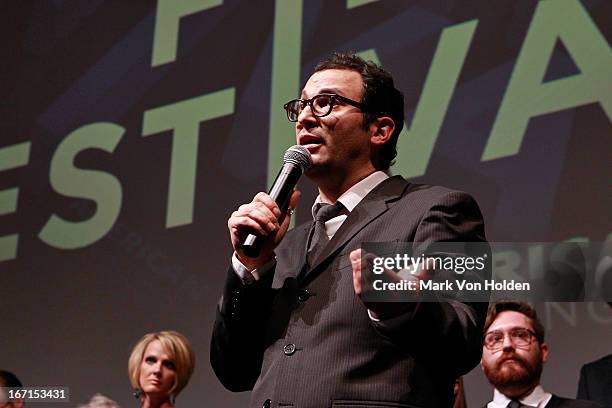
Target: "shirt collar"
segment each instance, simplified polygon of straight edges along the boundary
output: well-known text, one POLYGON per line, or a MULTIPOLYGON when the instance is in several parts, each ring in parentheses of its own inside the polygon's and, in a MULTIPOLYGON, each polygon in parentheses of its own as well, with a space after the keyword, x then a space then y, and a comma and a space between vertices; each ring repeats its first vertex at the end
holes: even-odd
MULTIPOLYGON (((546 393, 543 389, 541 385, 537 385, 530 394, 523 398, 518 401, 521 403, 533 407, 543 407, 549 400, 553 396, 549 393, 546 393)), ((511 400, 511 399, 506 396, 496 389, 494 390, 493 407, 506 407, 511 400)))
MULTIPOLYGON (((376 171, 354 185, 342 194, 337 201, 341 202, 346 209, 350 212, 361 202, 366 195, 382 182, 390 177, 388 174, 382 171, 376 171)), ((313 220, 315 216, 315 210, 322 201, 320 194, 316 198, 312 208, 313 220)))

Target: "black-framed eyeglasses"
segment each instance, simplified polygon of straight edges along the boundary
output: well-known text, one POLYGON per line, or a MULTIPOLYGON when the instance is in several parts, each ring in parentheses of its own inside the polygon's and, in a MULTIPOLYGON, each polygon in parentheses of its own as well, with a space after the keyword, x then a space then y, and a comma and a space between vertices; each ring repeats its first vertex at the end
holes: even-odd
POLYGON ((525 328, 513 328, 507 332, 499 331, 492 331, 485 334, 484 339, 484 345, 487 349, 495 351, 502 348, 505 336, 508 335, 514 345, 518 347, 525 347, 529 346, 536 335, 532 330, 525 328))
POLYGON ((307 105, 310 106, 312 113, 315 117, 323 117, 330 114, 334 106, 340 102, 343 102, 358 108, 363 111, 365 111, 365 105, 361 103, 342 96, 337 94, 329 93, 323 93, 314 96, 309 99, 297 99, 287 102, 283 107, 286 111, 288 120, 291 122, 296 122, 299 115, 307 105))

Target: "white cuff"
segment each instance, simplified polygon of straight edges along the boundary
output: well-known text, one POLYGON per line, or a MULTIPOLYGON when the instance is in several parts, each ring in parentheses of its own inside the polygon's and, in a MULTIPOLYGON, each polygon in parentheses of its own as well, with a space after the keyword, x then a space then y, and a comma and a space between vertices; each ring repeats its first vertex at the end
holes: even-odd
POLYGON ((254 281, 259 280, 259 275, 256 269, 249 271, 247 267, 243 265, 237 257, 235 251, 232 256, 232 266, 235 272, 240 278, 244 284, 249 284, 254 281))
POLYGON ((235 251, 232 256, 232 265, 233 269, 243 282, 245 284, 249 284, 259 280, 267 271, 269 271, 276 261, 276 258, 274 258, 259 268, 254 269, 250 271, 248 269, 237 257, 235 251))

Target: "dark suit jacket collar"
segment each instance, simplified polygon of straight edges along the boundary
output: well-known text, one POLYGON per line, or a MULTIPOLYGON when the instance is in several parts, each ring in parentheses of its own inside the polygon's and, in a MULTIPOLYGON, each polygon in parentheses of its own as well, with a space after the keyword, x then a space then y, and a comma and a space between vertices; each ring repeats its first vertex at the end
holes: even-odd
POLYGON ((557 396, 558 395, 553 394, 551 398, 546 405, 545 408, 556 408, 560 407, 571 406, 572 404, 572 400, 570 399, 565 398, 557 396))

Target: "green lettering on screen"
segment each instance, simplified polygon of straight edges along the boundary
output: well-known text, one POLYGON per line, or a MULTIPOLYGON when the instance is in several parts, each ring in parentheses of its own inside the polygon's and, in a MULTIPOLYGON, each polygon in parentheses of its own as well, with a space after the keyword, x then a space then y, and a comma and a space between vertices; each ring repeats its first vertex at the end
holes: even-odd
POLYGON ((221 5, 223 0, 158 0, 155 25, 151 66, 153 67, 176 60, 179 33, 180 19, 185 16, 199 12, 221 5))
POLYGON ((198 154, 199 128, 200 122, 228 115, 234 113, 235 95, 235 89, 233 87, 156 108, 144 112, 143 119, 143 136, 148 136, 162 132, 172 130, 173 134, 166 220, 166 227, 173 227, 192 223, 194 204, 198 154))
POLYGON ((375 2, 379 1, 381 0, 346 0, 346 8, 349 9, 358 7, 375 2))
POLYGON ((18 168, 28 164, 29 160, 29 156, 31 143, 29 142, 25 142, 17 144, 0 148, 0 171, 3 171, 18 168))
POLYGON ((271 186, 282 163, 283 155, 286 149, 295 143, 295 129, 293 124, 288 121, 283 107, 284 103, 297 97, 300 91, 301 36, 302 28, 302 18, 303 0, 276 0, 275 9, 272 67, 272 76, 270 110, 270 125, 268 147, 268 161, 267 184, 271 186))
POLYGON ((609 45, 578 0, 547 0, 539 3, 528 31, 490 136, 482 156, 482 160, 490 160, 517 154, 520 149, 530 118, 536 116, 595 102, 599 102, 609 118, 612 119, 612 53, 609 45), (581 73, 564 78, 542 83, 558 37, 562 41, 581 73))
POLYGON ((11 189, 0 190, 0 215, 9 214, 15 212, 17 208, 18 188, 9 188, 11 189))
MULTIPOLYGON (((22 143, 0 148, 0 172, 21 167, 27 165, 29 161, 29 157, 31 142, 22 143)), ((17 257, 18 239, 18 234, 9 234, 11 235, 0 236, 0 262, 14 259, 17 257)), ((0 215, 3 215, 15 212, 17 208, 18 192, 18 188, 10 188, 12 189, 0 190, 0 215)))
POLYGON ((407 123, 400 134, 397 147, 397 161, 393 171, 406 177, 416 177, 425 174, 441 127, 454 91, 478 22, 478 20, 472 20, 467 22, 452 26, 443 30, 436 50, 417 106, 409 130, 407 123))
POLYGON ((112 174, 97 170, 90 170, 78 168, 74 165, 74 160, 79 153, 85 150, 95 148, 112 154, 126 130, 122 126, 108 122, 100 122, 86 125, 79 128, 70 133, 60 144, 52 157, 50 171, 50 184, 57 193, 69 197, 88 199, 96 202, 96 212, 89 220, 76 222, 65 220, 53 213, 38 235, 41 240, 53 247, 63 249, 76 249, 91 245, 106 235, 115 223, 120 211, 122 200, 122 188, 118 179, 112 174))
POLYGON ((369 49, 358 52, 357 55, 364 59, 364 60, 374 62, 375 64, 382 65, 378 56, 375 49, 371 48, 373 49, 369 49))

